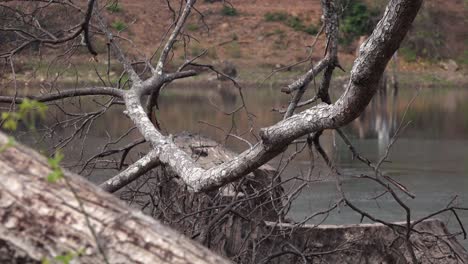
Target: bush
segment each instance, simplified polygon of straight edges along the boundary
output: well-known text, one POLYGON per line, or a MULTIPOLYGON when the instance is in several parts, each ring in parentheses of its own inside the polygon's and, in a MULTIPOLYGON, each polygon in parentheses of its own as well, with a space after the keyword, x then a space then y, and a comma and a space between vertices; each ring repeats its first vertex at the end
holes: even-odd
POLYGON ((468 65, 468 50, 465 50, 463 53, 463 55, 457 59, 458 62, 462 64, 468 65))
POLYGON ((318 30, 317 26, 313 24, 307 25, 309 26, 304 25, 304 24, 300 17, 291 15, 285 12, 267 12, 264 16, 265 21, 270 22, 281 22, 285 25, 297 31, 303 32, 308 34, 313 35, 317 34, 318 30))
POLYGON ((264 15, 265 21, 270 22, 282 22, 287 20, 289 16, 290 15, 285 12, 271 12, 273 13, 268 12, 264 15))
POLYGON ((117 31, 121 31, 125 29, 126 28, 126 24, 124 22, 120 21, 116 21, 111 24, 113 28, 117 30, 117 31))
POLYGON ((189 31, 197 31, 199 28, 200 27, 196 24, 187 24, 186 29, 189 31))
POLYGON ((415 62, 417 60, 417 56, 416 52, 412 49, 407 47, 401 47, 399 50, 400 55, 408 62, 415 62))
POLYGON ((110 12, 115 13, 121 12, 122 11, 122 7, 120 6, 118 2, 114 2, 108 6, 107 7, 106 9, 110 12))
POLYGON ((406 37, 401 46, 412 51, 419 57, 431 60, 437 60, 447 58, 450 53, 448 50, 444 50, 445 44, 445 38, 443 29, 440 25, 442 24, 440 10, 426 6, 418 14, 414 22, 410 32, 406 37))
POLYGON ((340 42, 346 45, 351 44, 354 40, 360 36, 370 34, 372 31, 376 23, 378 15, 377 11, 373 11, 368 8, 364 3, 359 0, 350 0, 345 7, 344 11, 342 15, 343 17, 341 21, 340 30, 341 31, 340 42))
POLYGON ((305 27, 302 22, 302 21, 299 17, 290 15, 286 21, 286 25, 289 27, 293 28, 296 31, 303 31, 305 27))
POLYGON ((233 7, 225 5, 224 5, 221 11, 221 14, 224 16, 236 16, 238 15, 238 11, 233 7))

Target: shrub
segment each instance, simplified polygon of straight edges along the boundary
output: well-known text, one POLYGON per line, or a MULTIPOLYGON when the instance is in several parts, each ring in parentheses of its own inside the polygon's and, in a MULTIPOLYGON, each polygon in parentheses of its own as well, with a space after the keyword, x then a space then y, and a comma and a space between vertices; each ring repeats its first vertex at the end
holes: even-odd
POLYGON ((303 31, 305 27, 303 24, 302 20, 299 17, 290 15, 286 21, 286 24, 287 26, 292 28, 296 31, 303 31))
POLYGON ((117 30, 117 31, 121 31, 125 29, 126 28, 126 24, 124 22, 120 21, 116 21, 111 24, 113 28, 117 30))
POLYGON ((309 26, 304 25, 304 24, 300 17, 291 15, 285 12, 267 12, 264 16, 265 21, 270 22, 281 22, 285 25, 297 31, 303 32, 308 34, 313 35, 317 34, 318 30, 317 26, 313 24, 307 25, 309 26))
POLYGON ((233 7, 225 5, 224 5, 221 11, 221 14, 224 16, 236 16, 238 15, 238 11, 233 7))
POLYGON ((402 43, 402 47, 412 50, 418 57, 425 58, 432 60, 437 60, 449 57, 451 52, 445 49, 444 51, 445 41, 445 37, 443 33, 443 29, 440 25, 442 24, 440 10, 426 6, 418 14, 414 22, 410 32, 402 43))
POLYGON ((285 12, 268 12, 264 15, 265 21, 270 22, 282 22, 287 20, 289 16, 290 15, 285 12))
POLYGON ((197 31, 199 28, 200 27, 196 24, 188 24, 186 27, 187 30, 190 31, 197 31))
POLYGON ((468 65, 468 50, 465 50, 463 53, 463 55, 457 59, 458 62, 462 64, 468 65))
POLYGON ((303 31, 306 33, 310 35, 316 35, 318 33, 319 29, 316 25, 312 24, 311 24, 305 28, 304 29, 303 31))
POLYGON ((416 52, 412 49, 407 47, 401 47, 399 50, 399 52, 404 59, 409 62, 415 62, 417 60, 417 56, 416 52))
POLYGON ((340 42, 346 45, 350 44, 358 37, 364 35, 370 34, 372 30, 376 23, 376 19, 378 15, 378 13, 369 9, 364 3, 359 0, 350 0, 345 7, 342 18, 341 23, 340 29, 341 31, 340 42))
POLYGON ((115 13, 121 12, 122 10, 121 4, 120 6, 118 2, 114 2, 108 6, 107 7, 106 9, 110 12, 115 13))

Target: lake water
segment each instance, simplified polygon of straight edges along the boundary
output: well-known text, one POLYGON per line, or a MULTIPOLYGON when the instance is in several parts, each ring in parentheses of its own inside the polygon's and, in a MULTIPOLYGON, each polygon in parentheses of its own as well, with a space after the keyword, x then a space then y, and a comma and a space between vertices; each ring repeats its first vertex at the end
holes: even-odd
MULTIPOLYGON (((406 85, 399 89, 398 95, 394 96, 391 91, 378 94, 361 117, 343 129, 359 152, 364 156, 375 162, 385 153, 386 147, 396 130, 411 99, 418 94, 415 100, 408 109, 404 122, 411 122, 402 133, 390 151, 389 162, 383 164, 382 169, 385 174, 395 178, 417 196, 414 200, 400 193, 401 198, 411 206, 413 220, 445 207, 456 196, 456 204, 468 208, 468 89, 460 87, 425 87, 420 89, 417 85, 406 85)), ((158 115, 165 131, 174 134, 185 130, 203 134, 225 143, 229 147, 240 152, 248 147, 246 143, 232 138, 225 140, 226 131, 244 136, 252 142, 256 141, 250 130, 255 134, 259 128, 270 125, 281 119, 281 115, 271 109, 285 107, 290 97, 279 92, 280 85, 246 86, 243 91, 247 108, 253 116, 250 121, 244 110, 233 116, 222 113, 235 110, 241 101, 237 91, 231 84, 226 83, 222 85, 198 84, 175 85, 165 89, 161 95, 158 115)), ((352 178, 364 173, 372 173, 366 165, 354 159, 339 135, 332 131, 326 131, 320 140, 324 148, 343 175, 344 189, 351 201, 360 207, 386 221, 400 221, 405 219, 404 211, 387 195, 376 200, 371 198, 377 196, 381 189, 370 181, 352 178)), ((330 180, 330 172, 316 154, 313 180, 320 180, 306 186, 293 204, 289 214, 291 218, 300 221, 315 212, 325 209, 338 200, 334 182, 330 180)), ((75 158, 83 152, 83 160, 97 152, 110 139, 116 139, 132 126, 129 120, 121 114, 122 108, 114 107, 94 122, 85 140, 72 145, 66 152, 66 156, 75 158)), ((304 150, 285 170, 284 178, 306 175, 310 165, 309 155, 304 150)), ((330 224, 359 223, 361 216, 346 208, 341 208, 329 214, 324 222, 330 224)), ((446 214, 438 217, 448 222, 452 232, 459 232, 452 215, 446 214)), ((96 108, 75 101, 66 108, 72 112, 82 107, 89 111, 96 108)), ((58 143, 65 138, 68 130, 59 131, 47 144, 58 143)), ((112 172, 102 171, 91 176, 92 180, 99 182, 107 178, 112 172)), ((123 142, 129 142, 140 137, 134 130, 123 142)), ((333 90, 334 99, 342 92, 342 85, 337 84, 333 90)), ((468 212, 459 212, 463 223, 468 226, 468 212)), ((278 158, 269 163, 274 166, 280 166, 285 163, 278 158)), ((286 186, 290 190, 296 189, 299 183, 286 186)), ((317 223, 322 221, 323 217, 311 221, 317 223)), ((459 240, 468 248, 468 241, 459 240)), ((60 111, 55 108, 54 113, 60 116, 60 111)), ((295 151, 292 146, 287 153, 295 151)), ((307 97, 314 92, 312 88, 307 97)))
MULTIPOLYGON (((416 85, 406 85, 400 88, 396 97, 391 91, 377 94, 362 116, 344 129, 353 144, 362 155, 375 162, 383 155, 390 140, 401 122, 404 114, 412 98, 416 96, 415 101, 409 106, 403 124, 410 123, 402 132, 390 151, 389 162, 382 165, 382 171, 407 187, 417 197, 413 199, 400 193, 403 200, 411 207, 412 219, 417 219, 437 210, 444 208, 456 196, 457 205, 468 207, 468 89, 459 87, 442 88, 438 87, 427 87, 421 88, 416 85)), ((224 139, 222 132, 197 121, 201 120, 222 128, 227 132, 231 126, 232 120, 221 113, 212 105, 225 106, 225 112, 234 109, 240 102, 239 97, 234 97, 235 92, 227 93, 225 88, 212 89, 210 94, 190 88, 178 88, 172 90, 168 89, 161 100, 161 118, 172 133, 188 128, 192 131, 199 131, 219 140, 224 139)), ((388 194, 377 200, 371 199, 381 193, 381 188, 368 180, 352 178, 363 173, 373 173, 366 165, 357 160, 353 160, 350 152, 337 133, 328 130, 322 137, 322 145, 335 164, 343 173, 344 189, 352 202, 374 215, 386 221, 401 221, 405 219, 405 212, 388 194)), ((294 202, 289 216, 299 221, 314 213, 327 208, 338 199, 334 182, 329 179, 329 171, 316 155, 314 176, 324 180, 308 185, 294 202)), ((281 94, 279 85, 266 88, 246 87, 244 91, 247 107, 255 116, 255 129, 269 125, 282 118, 270 109, 279 108, 287 104, 289 97, 281 94)), ((360 223, 360 215, 347 208, 341 208, 328 215, 325 223, 334 224, 360 223)), ((307 174, 310 164, 309 156, 305 150, 287 168, 285 177, 303 176, 307 174)), ((249 129, 247 116, 242 115, 234 120, 238 133, 247 133, 249 129)), ((446 214, 437 217, 448 222, 452 232, 461 231, 455 224, 454 215, 446 214)), ((243 142, 230 139, 227 144, 238 151, 247 148, 243 142)), ((463 223, 468 226, 468 212, 459 212, 463 223)), ((340 84, 334 90, 335 98, 342 92, 340 84)), ((295 186, 286 186, 292 190, 302 183, 298 182, 295 186)), ((270 163, 274 165, 279 164, 279 158, 270 163)), ((321 222, 323 217, 310 222, 321 222)), ((462 241, 463 245, 468 246, 468 240, 462 241)))

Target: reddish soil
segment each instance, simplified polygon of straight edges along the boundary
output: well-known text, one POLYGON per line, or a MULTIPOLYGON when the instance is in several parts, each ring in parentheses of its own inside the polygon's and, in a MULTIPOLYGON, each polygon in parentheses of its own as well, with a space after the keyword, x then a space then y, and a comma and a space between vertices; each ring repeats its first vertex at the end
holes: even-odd
MULTIPOLYGON (((241 64, 272 66, 279 63, 283 64, 293 62, 302 59, 307 56, 308 48, 313 42, 316 37, 303 32, 298 32, 280 22, 266 22, 264 16, 268 12, 282 11, 300 17, 304 24, 308 25, 312 23, 316 25, 320 25, 321 10, 319 1, 301 0, 295 0, 293 5, 289 1, 269 0, 241 0, 231 1, 239 14, 235 16, 221 16, 222 3, 216 3, 212 4, 199 0, 196 5, 198 12, 193 13, 186 27, 186 33, 193 37, 187 50, 194 55, 208 47, 207 59, 215 62, 229 59, 241 64), (203 14, 203 20, 199 14, 203 14)), ((147 0, 139 1, 124 0, 120 2, 123 8, 123 12, 112 15, 112 19, 120 19, 131 25, 129 35, 140 52, 149 57, 158 46, 164 33, 171 23, 171 17, 166 4, 162 1, 151 1, 147 0)), ((322 37, 316 45, 314 55, 317 57, 321 56, 325 44, 322 37)), ((180 58, 182 53, 182 43, 173 58, 180 58)))
MULTIPOLYGON (((305 25, 313 24, 320 25, 321 8, 319 0, 296 0, 292 1, 274 0, 234 0, 229 2, 238 10, 238 16, 222 16, 221 11, 223 6, 221 2, 209 3, 203 0, 199 0, 196 5, 198 12, 194 12, 186 26, 186 33, 193 37, 186 49, 190 55, 195 55, 208 47, 208 53, 205 60, 212 62, 217 62, 228 59, 232 60, 241 65, 260 66, 270 67, 276 64, 288 64, 299 60, 307 56, 309 47, 313 42, 315 37, 306 33, 296 31, 280 22, 266 22, 264 17, 267 12, 282 11, 292 15, 299 16, 305 25)), ((171 14, 165 1, 161 0, 120 0, 122 11, 111 15, 111 21, 118 20, 125 22, 130 27, 123 35, 132 40, 136 51, 148 57, 152 55, 160 44, 161 40, 172 21, 171 14)), ((450 55, 463 54, 466 46, 467 32, 466 24, 467 14, 466 3, 462 0, 426 0, 425 5, 435 8, 439 7, 437 15, 443 29, 445 29, 446 47, 450 55)), ((316 58, 321 57, 325 43, 324 37, 320 37, 313 53, 316 58)), ((174 54, 174 60, 182 59, 183 47, 181 42, 174 54)), ((352 53, 340 52, 341 61, 351 61, 354 57, 352 53)), ((171 1, 177 11, 179 1, 171 1)), ((368 0, 369 4, 378 3, 374 0, 368 0)))

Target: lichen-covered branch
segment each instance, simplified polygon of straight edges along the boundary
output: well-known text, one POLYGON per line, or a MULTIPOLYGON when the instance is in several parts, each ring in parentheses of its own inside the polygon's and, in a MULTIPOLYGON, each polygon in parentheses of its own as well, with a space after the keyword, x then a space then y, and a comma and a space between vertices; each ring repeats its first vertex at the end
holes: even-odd
POLYGON ((159 161, 158 156, 156 151, 150 151, 149 153, 137 161, 132 164, 126 169, 110 179, 99 185, 104 190, 112 193, 122 188, 135 180, 139 177, 159 165, 159 161))
POLYGON ((331 105, 321 104, 294 115, 270 127, 261 130, 261 141, 235 158, 218 166, 205 171, 196 165, 185 153, 174 145, 171 140, 158 132, 147 117, 141 105, 137 87, 127 93, 124 97, 130 117, 144 136, 158 152, 161 163, 168 166, 181 177, 184 182, 195 191, 209 191, 240 178, 264 164, 277 155, 294 140, 304 135, 326 129, 338 128, 351 122, 364 110, 377 90, 378 83, 389 60, 398 47, 405 36, 421 5, 422 0, 391 0, 388 5, 385 14, 367 41, 362 45, 359 56, 356 61, 351 72, 351 79, 346 90, 337 102, 331 105))

